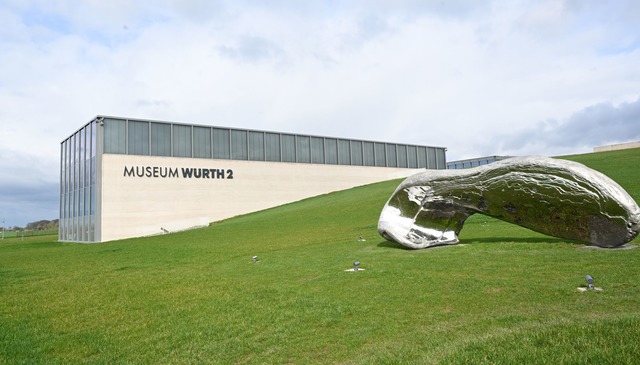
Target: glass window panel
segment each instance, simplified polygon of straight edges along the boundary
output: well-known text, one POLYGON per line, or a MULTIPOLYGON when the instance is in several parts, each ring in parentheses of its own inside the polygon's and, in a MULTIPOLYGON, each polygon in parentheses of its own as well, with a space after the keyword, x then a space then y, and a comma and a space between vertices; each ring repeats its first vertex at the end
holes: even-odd
POLYGON ((90 224, 89 237, 89 241, 94 242, 95 242, 95 218, 94 216, 90 216, 90 224))
POLYGON ((67 181, 68 189, 67 187, 67 192, 68 192, 72 191, 74 187, 73 180, 73 170, 74 172, 72 160, 73 158, 72 140, 70 139, 67 143, 67 164, 66 169, 67 181))
POLYGON ((338 164, 338 153, 337 140, 332 138, 325 138, 325 163, 330 164, 338 164))
POLYGON ((265 142, 266 146, 265 148, 266 156, 266 161, 281 161, 280 156, 280 135, 273 133, 265 133, 265 142))
POLYGON ((82 148, 81 143, 81 131, 83 130, 81 130, 75 133, 75 141, 76 139, 75 148, 75 154, 74 158, 75 158, 74 162, 77 163, 80 159, 80 152, 82 148))
POLYGON ((75 148, 76 138, 75 134, 70 137, 69 144, 69 173, 70 187, 70 191, 74 190, 76 185, 75 182, 75 148))
POLYGON ((80 152, 80 141, 79 132, 74 135, 75 144, 74 145, 74 173, 73 177, 74 181, 74 190, 76 190, 80 188, 80 152))
MULTIPOLYGON (((66 203, 65 204, 66 214, 64 215, 68 218, 72 217, 72 213, 71 196, 73 194, 69 193, 65 196, 66 203)), ((67 221, 68 223, 68 220, 67 221)))
POLYGON ((397 155, 398 167, 403 168, 404 168, 408 167, 407 162, 407 146, 405 145, 397 145, 397 155))
POLYGON ((364 166, 374 166, 375 164, 375 158, 374 143, 372 142, 363 142, 364 166))
POLYGON ((126 152, 126 121, 122 120, 110 119, 105 118, 103 122, 104 142, 104 153, 125 154, 126 152))
POLYGON ((96 201, 95 190, 95 186, 91 186, 90 189, 90 215, 94 215, 95 213, 96 201))
POLYGON ((415 146, 407 146, 407 157, 408 167, 411 168, 418 168, 417 151, 417 147, 415 146))
POLYGON ((71 229, 70 231, 71 223, 71 218, 69 215, 65 221, 65 239, 70 240, 71 238, 71 229))
POLYGON ((83 129, 84 133, 84 150, 82 154, 82 158, 84 162, 85 161, 90 158, 91 152, 91 131, 90 124, 89 124, 83 129))
POLYGON ((91 158, 91 176, 90 185, 94 185, 96 182, 96 158, 95 156, 91 158))
POLYGON ((71 218, 75 216, 74 203, 75 205, 75 191, 74 193, 73 191, 69 193, 69 215, 71 218))
POLYGON ((427 159, 427 168, 431 169, 435 169, 437 165, 436 163, 436 159, 435 150, 436 149, 428 147, 426 151, 427 159))
POLYGON ((352 165, 361 166, 363 165, 363 161, 362 142, 360 141, 351 141, 351 149, 352 165))
POLYGON ((350 165, 351 163, 351 157, 350 144, 348 140, 345 140, 342 139, 338 140, 338 163, 342 165, 350 165))
POLYGON ((425 168, 427 167, 426 152, 426 148, 424 147, 417 147, 417 151, 418 151, 417 155, 418 161, 418 168, 425 168))
POLYGON ((82 216, 84 213, 83 209, 84 207, 84 189, 80 189, 76 191, 78 199, 77 198, 76 212, 76 216, 82 216))
POLYGON ((60 201, 61 207, 61 219, 65 219, 68 217, 67 204, 67 195, 69 194, 63 194, 60 199, 62 200, 60 201))
POLYGON ((71 194, 67 193, 65 194, 64 195, 64 216, 65 218, 69 218, 71 214, 70 213, 70 206, 69 199, 70 201, 69 195, 71 194))
POLYGON ((64 175, 64 182, 63 191, 64 193, 68 192, 69 187, 68 170, 69 172, 68 159, 68 145, 69 141, 68 139, 64 141, 63 146, 63 152, 64 150, 62 164, 64 167, 63 173, 64 175))
POLYGON ((397 146, 394 144, 386 144, 385 146, 386 150, 387 166, 392 167, 397 167, 397 146))
POLYGON ((84 198, 83 215, 88 216, 90 213, 90 189, 88 186, 83 189, 85 197, 84 198))
POLYGON ((72 170, 73 172, 72 165, 72 146, 71 148, 72 142, 72 138, 74 137, 72 137, 67 140, 66 147, 67 153, 66 151, 67 157, 66 167, 67 183, 67 192, 69 192, 73 189, 72 180, 72 170))
POLYGON ((77 135, 77 139, 78 153, 76 163, 78 170, 78 180, 79 188, 82 189, 85 185, 85 165, 84 161, 85 143, 85 133, 84 128, 79 131, 77 135))
POLYGON ((171 124, 151 123, 150 128, 151 137, 150 154, 153 156, 171 156, 171 124))
POLYGON ((213 138, 213 158, 220 159, 230 159, 230 130, 228 129, 212 128, 213 138))
POLYGON ((89 124, 85 129, 85 138, 84 136, 85 142, 83 160, 84 167, 83 172, 84 186, 90 186, 91 164, 91 128, 89 124))
POLYGON ((325 160, 324 147, 324 139, 320 137, 311 137, 310 141, 311 153, 311 163, 324 164, 325 160))
POLYGON ((265 159, 264 133, 260 132, 250 131, 248 136, 249 140, 249 160, 260 161, 264 161, 265 159))
POLYGON ((248 160, 248 150, 247 131, 241 130, 231 130, 231 159, 236 160, 248 160))
POLYGON ((85 172, 84 177, 85 175, 85 182, 84 186, 89 186, 91 183, 91 175, 92 171, 91 166, 91 159, 87 159, 84 164, 85 168, 84 167, 85 172))
POLYGON ((68 217, 67 208, 67 195, 69 194, 63 194, 63 196, 61 198, 62 211, 63 211, 61 218, 66 218, 68 217))
POLYGON ((297 162, 306 163, 310 163, 310 137, 306 136, 296 136, 296 140, 297 152, 296 150, 297 158, 297 162))
POLYGON ((73 216, 76 217, 80 215, 80 191, 83 191, 78 189, 79 190, 74 190, 73 195, 73 216))
POLYGON ((65 141, 61 143, 60 150, 60 190, 63 194, 66 190, 66 155, 65 157, 66 151, 66 141, 65 141))
POLYGON ((66 140, 62 143, 61 148, 62 152, 61 153, 61 168, 62 180, 63 184, 62 187, 62 191, 66 193, 67 189, 68 189, 67 170, 68 169, 67 162, 67 156, 66 158, 67 150, 67 146, 68 140, 66 140))
POLYGON ((85 128, 81 128, 77 133, 78 159, 78 161, 82 162, 84 161, 85 149, 85 143, 86 137, 85 128))
POLYGON ((87 221, 88 221, 87 217, 84 217, 84 215, 81 219, 81 241, 85 241, 86 242, 88 238, 88 230, 87 221))
POLYGON ((194 148, 193 146, 194 156, 192 157, 201 158, 211 158, 211 129, 206 127, 199 127, 193 126, 193 138, 194 148))
POLYGON ((69 155, 70 157, 69 162, 70 166, 74 165, 75 163, 75 154, 76 146, 75 148, 76 140, 76 134, 73 134, 70 138, 69 151, 69 155))
POLYGON ((437 148, 435 149, 436 153, 436 168, 439 169, 443 169, 446 164, 446 158, 444 149, 440 148, 437 148))
POLYGON ((59 198, 58 196, 59 202, 59 219, 62 219, 64 217, 63 208, 63 197, 62 199, 64 192, 64 141, 60 146, 60 181, 59 198))
POLYGON ((149 123, 140 121, 129 121, 128 128, 128 154, 133 155, 149 155, 149 123))
POLYGON ((94 157, 96 154, 96 143, 97 139, 96 134, 96 122, 92 122, 91 125, 91 157, 94 157))
POLYGON ((381 143, 374 143, 375 153, 375 162, 376 166, 382 167, 386 166, 385 144, 381 143))
POLYGON ((179 125, 173 125, 173 157, 192 157, 192 143, 191 126, 179 125))
POLYGON ((281 148, 282 154, 282 162, 296 162, 295 137, 294 135, 284 135, 284 133, 281 137, 282 149, 281 148))

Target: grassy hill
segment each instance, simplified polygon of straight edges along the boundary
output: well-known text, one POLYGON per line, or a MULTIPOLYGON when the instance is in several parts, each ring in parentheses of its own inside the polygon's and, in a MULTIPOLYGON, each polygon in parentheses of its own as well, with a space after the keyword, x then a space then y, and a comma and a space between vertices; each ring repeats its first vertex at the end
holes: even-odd
MULTIPOLYGON (((103 364, 192 364, 196 363, 247 364, 506 363, 587 363, 610 364, 637 363, 640 352, 640 250, 590 250, 579 244, 550 237, 480 215, 471 216, 460 235, 462 246, 412 251, 378 237, 376 227, 381 207, 400 181, 390 181, 326 195, 212 224, 209 228, 166 235, 90 245, 55 242, 55 236, 5 240, 0 243, 0 364, 59 364, 80 363, 103 364), (585 286, 584 275, 591 274, 605 291, 581 293, 575 287, 585 286), (359 260, 364 271, 344 272, 359 260)), ((562 157, 581 162, 612 177, 640 202, 640 149, 562 157)))

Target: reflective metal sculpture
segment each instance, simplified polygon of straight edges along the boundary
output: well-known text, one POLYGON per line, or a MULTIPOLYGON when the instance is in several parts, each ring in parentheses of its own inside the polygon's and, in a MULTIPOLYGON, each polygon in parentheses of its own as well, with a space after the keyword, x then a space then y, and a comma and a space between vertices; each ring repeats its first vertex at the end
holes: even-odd
POLYGON ((458 243, 458 236, 466 219, 474 213, 480 213, 513 223, 550 236, 580 241, 603 247, 617 247, 634 239, 640 231, 640 208, 624 189, 605 175, 576 162, 543 157, 521 157, 507 159, 479 167, 459 170, 432 170, 419 173, 408 178, 401 183, 383 208, 378 225, 378 231, 385 238, 411 248, 419 248, 458 243))

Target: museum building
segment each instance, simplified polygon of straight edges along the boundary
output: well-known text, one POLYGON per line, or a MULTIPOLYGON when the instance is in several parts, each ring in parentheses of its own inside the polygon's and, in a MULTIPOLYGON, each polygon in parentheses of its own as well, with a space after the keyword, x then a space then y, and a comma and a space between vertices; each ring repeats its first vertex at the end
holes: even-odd
POLYGON ((59 241, 100 242, 158 234, 204 226, 216 221, 296 201, 318 195, 385 180, 405 177, 426 169, 446 169, 446 148, 253 130, 104 116, 97 116, 61 143, 60 184, 60 216, 59 241))

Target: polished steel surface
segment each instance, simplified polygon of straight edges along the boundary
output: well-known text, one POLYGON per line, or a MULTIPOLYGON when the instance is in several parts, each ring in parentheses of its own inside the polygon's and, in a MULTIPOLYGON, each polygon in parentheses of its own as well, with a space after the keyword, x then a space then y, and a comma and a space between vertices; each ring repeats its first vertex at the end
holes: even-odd
POLYGON ((383 208, 378 225, 378 231, 385 238, 411 248, 419 248, 458 243, 458 236, 466 219, 472 214, 480 213, 513 223, 550 236, 579 241, 607 248, 620 246, 634 239, 640 231, 640 207, 621 186, 605 175, 576 162, 544 157, 517 157, 474 168, 459 170, 432 170, 419 173, 408 178, 401 183, 383 208))

